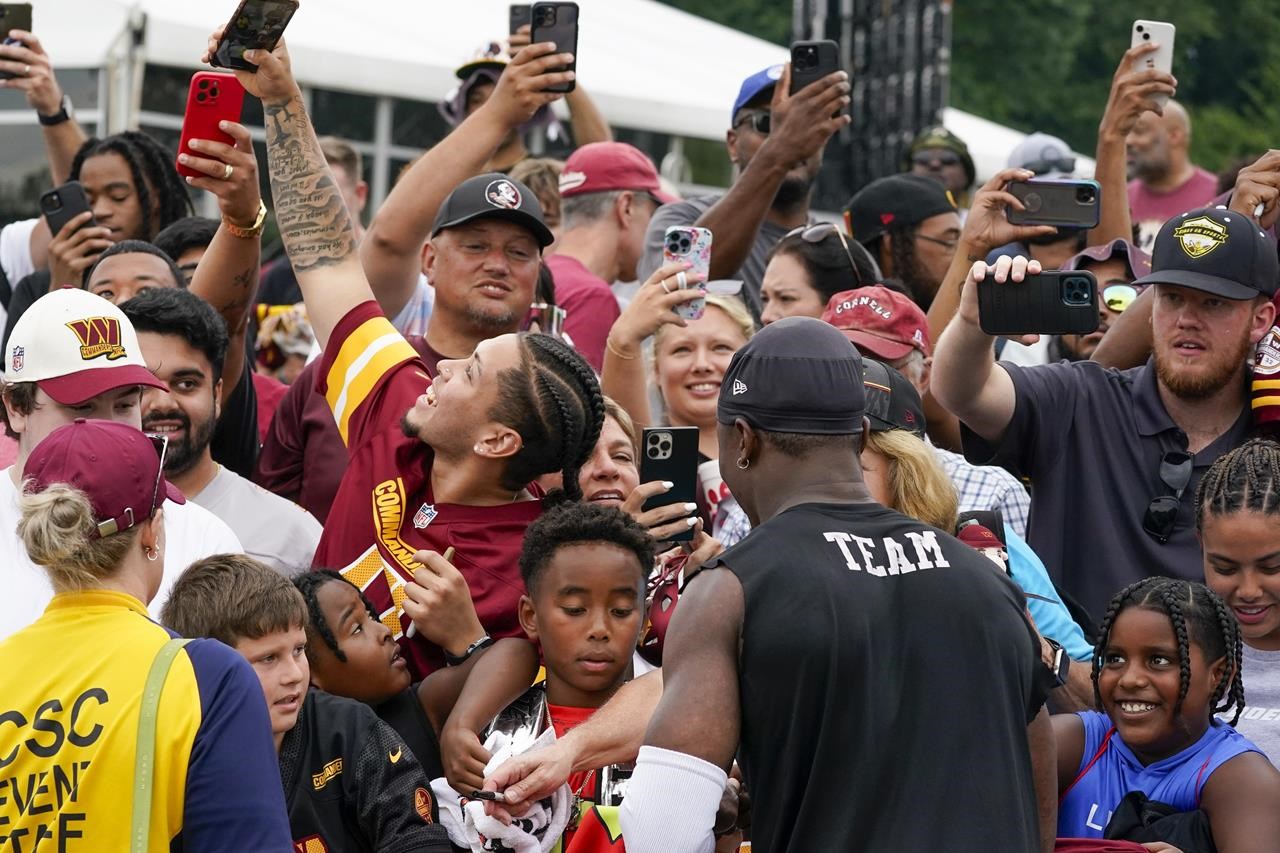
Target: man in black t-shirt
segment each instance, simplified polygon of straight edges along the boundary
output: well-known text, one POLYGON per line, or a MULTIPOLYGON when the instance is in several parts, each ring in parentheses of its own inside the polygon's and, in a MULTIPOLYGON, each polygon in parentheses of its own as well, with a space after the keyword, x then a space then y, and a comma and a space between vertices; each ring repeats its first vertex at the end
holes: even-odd
POLYGON ((736 755, 753 802, 752 842, 773 853, 808 851, 1033 851, 1052 848, 1055 832, 1056 764, 1043 701, 1051 682, 1020 592, 984 558, 949 535, 872 502, 862 478, 858 452, 866 427, 861 358, 840 331, 808 318, 790 318, 768 326, 734 356, 723 382, 718 410, 720 451, 726 483, 753 522, 752 535, 705 566, 686 587, 667 635, 663 698, 650 724, 622 810, 623 837, 630 851, 707 849, 730 765, 736 755))

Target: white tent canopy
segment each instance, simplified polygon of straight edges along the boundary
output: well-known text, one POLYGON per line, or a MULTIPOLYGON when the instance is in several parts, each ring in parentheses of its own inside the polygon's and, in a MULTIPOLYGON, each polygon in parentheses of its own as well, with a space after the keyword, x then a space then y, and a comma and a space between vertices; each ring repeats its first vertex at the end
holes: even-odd
MULTIPOLYGON (((728 124, 730 109, 743 77, 788 57, 786 49, 650 0, 577 0, 582 9, 578 67, 580 79, 614 125, 688 137, 721 139, 728 124)), ((467 0, 454 4, 424 0, 304 0, 287 33, 296 74, 302 83, 323 88, 439 102, 457 82, 453 70, 482 45, 506 33, 508 0, 467 0)), ((235 3, 204 0, 35 0, 34 25, 58 67, 101 68, 126 35, 129 23, 145 14, 145 38, 141 51, 148 63, 196 69, 207 35, 229 17, 235 3)), ((943 122, 969 144, 981 179, 1002 167, 1008 153, 1025 134, 949 108, 943 122)), ((1093 162, 1082 160, 1078 172, 1090 173, 1093 162)))

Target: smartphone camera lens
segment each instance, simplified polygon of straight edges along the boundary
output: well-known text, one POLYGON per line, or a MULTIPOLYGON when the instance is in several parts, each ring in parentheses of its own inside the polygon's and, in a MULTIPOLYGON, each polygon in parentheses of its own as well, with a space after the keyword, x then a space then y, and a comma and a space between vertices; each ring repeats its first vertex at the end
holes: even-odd
POLYGON ((211 82, 207 79, 199 81, 198 87, 200 90, 204 90, 208 88, 211 82))
POLYGON ((1086 306, 1090 304, 1091 287, 1089 279, 1082 277, 1068 277, 1063 282, 1063 300, 1065 304, 1075 307, 1086 306))
POLYGON ((1078 202, 1086 205, 1095 203, 1096 198, 1096 193, 1094 188, 1090 186, 1083 186, 1078 188, 1076 194, 1078 202))
POLYGON ((49 194, 48 199, 48 207, 53 211, 61 210, 63 206, 59 193, 54 192, 49 194))
POLYGON ((196 101, 202 103, 207 100, 207 96, 205 92, 198 92, 196 96, 196 101))
POLYGON ((692 246, 691 242, 688 238, 683 238, 678 242, 678 246, 680 254, 686 254, 691 250, 692 246))
POLYGON ((1151 37, 1149 33, 1144 33, 1143 35, 1143 39, 1146 40, 1150 40, 1150 36, 1151 37))
POLYGON ((1141 25, 1137 25, 1136 29, 1139 33, 1144 32, 1144 27, 1141 25))
POLYGON ((537 10, 537 18, 536 22, 540 27, 553 26, 556 21, 556 11, 554 7, 540 6, 537 10))

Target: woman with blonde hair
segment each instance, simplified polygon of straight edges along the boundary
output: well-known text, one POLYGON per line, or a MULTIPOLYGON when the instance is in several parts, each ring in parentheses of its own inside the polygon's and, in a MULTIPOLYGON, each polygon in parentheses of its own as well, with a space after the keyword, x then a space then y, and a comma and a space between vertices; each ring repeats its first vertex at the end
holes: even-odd
POLYGON ((164 438, 153 440, 127 424, 79 419, 54 431, 33 450, 25 465, 18 532, 32 560, 47 573, 56 595, 39 620, 0 643, 0 693, 9 752, 0 761, 17 789, 46 791, 39 803, 0 800, 0 823, 9 837, 61 848, 72 838, 100 850, 159 853, 178 848, 188 851, 286 850, 291 842, 266 706, 253 668, 231 649, 211 640, 180 641, 149 618, 146 605, 160 587, 165 543, 162 503, 185 499, 163 476, 164 438))

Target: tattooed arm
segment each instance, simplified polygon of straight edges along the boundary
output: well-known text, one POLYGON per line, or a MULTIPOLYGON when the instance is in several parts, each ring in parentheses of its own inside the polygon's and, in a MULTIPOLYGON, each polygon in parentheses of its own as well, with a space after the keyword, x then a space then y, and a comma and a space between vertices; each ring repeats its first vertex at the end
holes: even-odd
POLYGON ((261 247, 260 234, 237 236, 228 227, 228 223, 244 232, 251 231, 256 222, 261 202, 256 161, 249 132, 239 124, 224 121, 224 130, 235 139, 234 147, 210 140, 192 140, 190 146, 202 156, 180 155, 183 164, 203 173, 203 177, 186 179, 191 186, 210 191, 217 197, 223 222, 199 263, 190 282, 190 290, 212 305, 224 319, 230 339, 222 374, 222 403, 226 402, 243 379, 246 350, 245 342, 254 295, 257 289, 261 247), (232 167, 231 178, 225 177, 227 165, 232 167))
MULTIPOLYGON (((273 51, 254 50, 245 52, 245 59, 259 66, 257 73, 235 72, 247 91, 261 99, 264 108, 268 165, 276 219, 286 251, 304 296, 310 323, 322 347, 326 344, 337 322, 356 306, 374 297, 360 265, 352 222, 305 111, 299 89, 291 71, 286 45, 283 38, 273 51)), ((207 63, 221 35, 220 30, 211 36, 205 58, 207 63)))

